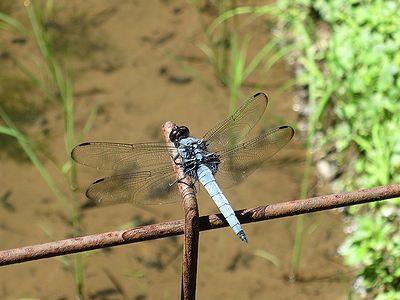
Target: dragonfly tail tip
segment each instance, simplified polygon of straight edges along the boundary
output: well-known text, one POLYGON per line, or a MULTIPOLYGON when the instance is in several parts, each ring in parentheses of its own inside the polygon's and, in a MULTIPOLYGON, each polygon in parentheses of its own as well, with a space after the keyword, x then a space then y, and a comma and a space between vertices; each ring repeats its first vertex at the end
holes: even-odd
POLYGON ((241 240, 246 243, 248 243, 248 240, 246 235, 243 230, 240 230, 237 234, 237 235, 240 239, 241 240))

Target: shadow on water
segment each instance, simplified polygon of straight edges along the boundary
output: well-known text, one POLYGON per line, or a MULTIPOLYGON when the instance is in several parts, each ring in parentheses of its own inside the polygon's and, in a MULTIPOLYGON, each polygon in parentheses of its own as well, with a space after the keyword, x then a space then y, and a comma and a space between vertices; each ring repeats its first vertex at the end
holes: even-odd
MULTIPOLYGON (((46 101, 42 101, 45 103, 39 103, 34 99, 38 97, 34 96, 37 91, 33 83, 28 80, 15 75, 7 74, 5 70, 0 71, 1 86, 0 87, 0 105, 8 114, 21 128, 28 128, 38 123, 41 128, 41 133, 44 135, 48 135, 47 120, 45 116, 46 108, 46 101)), ((0 153, 6 154, 9 157, 21 161, 29 161, 23 151, 20 151, 18 143, 14 138, 6 135, 0 135, 0 153)), ((8 73, 10 72, 8 68, 8 73)))

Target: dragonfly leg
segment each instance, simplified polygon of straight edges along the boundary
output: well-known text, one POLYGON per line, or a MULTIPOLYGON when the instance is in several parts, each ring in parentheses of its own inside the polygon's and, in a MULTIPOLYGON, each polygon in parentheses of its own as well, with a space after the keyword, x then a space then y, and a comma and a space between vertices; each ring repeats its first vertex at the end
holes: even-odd
POLYGON ((193 190, 196 195, 197 191, 196 187, 195 185, 193 181, 192 181, 189 183, 188 183, 182 180, 186 178, 183 178, 176 181, 179 183, 182 183, 193 189, 193 190))
POLYGON ((190 186, 193 184, 191 183, 189 184, 184 181, 185 177, 182 178, 178 179, 177 178, 174 182, 170 183, 169 182, 169 186, 172 186, 178 183, 180 183, 184 184, 188 186, 190 186))
POLYGON ((172 156, 172 159, 175 165, 182 166, 182 163, 181 162, 177 162, 177 160, 180 156, 178 152, 176 155, 172 156))
POLYGON ((178 179, 177 178, 174 182, 170 183, 169 182, 169 186, 173 186, 174 184, 181 183, 193 188, 194 188, 194 186, 193 182, 189 183, 188 183, 184 181, 185 177, 182 178, 178 179))
POLYGON ((194 183, 195 182, 188 183, 184 181, 185 177, 184 177, 180 179, 176 179, 174 182, 170 183, 169 184, 170 188, 171 187, 176 184, 179 183, 180 183, 184 184, 193 189, 194 193, 197 194, 197 189, 194 183))
POLYGON ((176 180, 173 182, 168 184, 169 186, 170 187, 171 187, 177 183, 178 183, 178 180, 176 180))

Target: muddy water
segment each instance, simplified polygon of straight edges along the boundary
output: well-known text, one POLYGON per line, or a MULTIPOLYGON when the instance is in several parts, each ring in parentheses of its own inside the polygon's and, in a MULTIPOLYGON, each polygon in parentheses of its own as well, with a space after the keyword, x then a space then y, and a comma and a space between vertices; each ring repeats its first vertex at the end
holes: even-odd
MULTIPOLYGON (((59 30, 73 42, 66 57, 74 79, 77 130, 82 129, 92 108, 97 105, 99 112, 92 129, 83 139, 125 142, 139 142, 161 139, 161 124, 167 120, 190 126, 193 135, 200 136, 227 114, 229 94, 214 78, 212 67, 195 44, 204 39, 196 14, 187 1, 100 1, 69 1, 59 16, 59 30), (74 35, 69 28, 81 31, 74 35)), ((251 242, 247 245, 242 244, 228 228, 201 233, 197 291, 198 299, 345 299, 349 286, 348 276, 342 275, 345 270, 334 251, 343 238, 340 216, 336 211, 309 215, 304 240, 304 250, 300 271, 301 282, 289 283, 288 278, 295 225, 294 217, 243 226, 251 242), (256 255, 261 249, 278 258, 276 265, 256 255)), ((90 252, 85 257, 85 294, 91 299, 178 299, 180 294, 182 238, 178 237, 90 252)), ((0 183, 0 197, 6 197, 12 208, 4 205, 0 206, 0 248, 5 249, 56 240, 68 237, 69 228, 62 216, 62 211, 54 196, 33 167, 28 163, 11 158, 2 151, 0 183)), ((298 198, 302 171, 303 155, 301 137, 297 138, 276 157, 275 163, 259 170, 239 186, 225 191, 235 209, 298 198)), ((74 299, 73 275, 59 258, 26 263, 0 268, 0 299, 15 299, 25 297, 44 299, 74 299)), ((126 205, 86 209, 81 216, 84 235, 113 230, 133 220, 138 224, 154 223, 183 218, 181 206, 177 204, 141 207, 126 205)), ((270 102, 264 125, 295 124, 295 116, 291 109, 293 92, 279 90, 290 79, 289 68, 282 62, 276 66, 265 80, 262 90, 270 96, 270 102)), ((60 107, 48 104, 41 115, 24 127, 35 136, 42 131, 44 117, 48 132, 47 145, 56 158, 61 161, 65 158, 60 107)), ((30 42, 16 43, 6 34, 1 38, 8 50, 28 58, 35 46, 30 42)), ((83 204, 85 187, 103 174, 79 166, 79 194, 83 204)), ((216 213, 217 209, 202 190, 199 197, 200 214, 216 213)), ((49 161, 45 164, 65 192, 69 190, 57 170, 49 161)), ((255 22, 252 28, 256 37, 264 34, 263 23, 255 22)), ((14 16, 24 18, 23 10, 17 6, 11 11, 14 16)), ((245 88, 241 91, 247 97, 260 90, 245 88)), ((250 47, 252 52, 264 42, 261 38, 250 47)), ((9 62, 4 58, 0 63, 9 67, 9 62)))

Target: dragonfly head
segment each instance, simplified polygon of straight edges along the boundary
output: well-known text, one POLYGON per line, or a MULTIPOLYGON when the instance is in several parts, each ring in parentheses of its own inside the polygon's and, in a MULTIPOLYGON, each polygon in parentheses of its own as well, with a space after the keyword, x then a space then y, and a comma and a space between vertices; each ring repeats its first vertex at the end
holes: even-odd
POLYGON ((176 144, 183 138, 185 138, 189 136, 189 129, 185 126, 175 126, 170 133, 169 137, 171 142, 175 144, 176 144))

